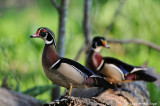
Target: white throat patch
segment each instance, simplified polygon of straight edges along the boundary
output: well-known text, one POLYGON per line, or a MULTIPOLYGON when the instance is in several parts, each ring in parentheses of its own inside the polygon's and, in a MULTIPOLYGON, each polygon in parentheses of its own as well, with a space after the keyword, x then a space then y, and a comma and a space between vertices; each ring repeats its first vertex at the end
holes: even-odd
POLYGON ((48 40, 44 39, 44 43, 47 44, 51 44, 53 42, 53 38, 51 41, 46 41, 48 40))
POLYGON ((47 35, 43 38, 41 39, 43 39, 45 44, 51 44, 53 41, 53 39, 50 41, 45 40, 47 39, 48 33, 45 34, 47 35))
POLYGON ((103 48, 101 46, 99 47, 97 47, 93 50, 96 52, 101 52, 99 51, 103 48))

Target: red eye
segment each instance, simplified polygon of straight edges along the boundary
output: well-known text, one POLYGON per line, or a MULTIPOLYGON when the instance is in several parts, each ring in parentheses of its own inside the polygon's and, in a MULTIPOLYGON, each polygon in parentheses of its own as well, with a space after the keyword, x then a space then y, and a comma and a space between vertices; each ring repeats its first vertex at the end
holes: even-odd
POLYGON ((46 32, 46 29, 42 29, 42 32, 46 32))

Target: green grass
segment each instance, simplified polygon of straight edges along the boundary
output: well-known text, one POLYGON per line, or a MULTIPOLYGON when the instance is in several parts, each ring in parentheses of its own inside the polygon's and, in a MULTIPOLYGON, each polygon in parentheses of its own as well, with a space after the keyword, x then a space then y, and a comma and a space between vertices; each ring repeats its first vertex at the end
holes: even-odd
MULTIPOLYGON (((58 16, 57 12, 49 1, 40 0, 40 1, 33 5, 29 5, 25 8, 19 10, 15 8, 9 8, 4 10, 0 12, 3 16, 0 19, 0 80, 0 84, 2 84, 2 80, 6 77, 8 77, 8 84, 11 89, 16 90, 20 92, 24 92, 30 89, 41 87, 47 84, 47 87, 52 84, 46 77, 43 71, 41 63, 41 57, 43 49, 44 44, 42 40, 35 39, 31 39, 28 37, 32 34, 34 34, 38 27, 44 26, 49 28, 53 30, 57 39, 58 27, 58 16)), ((160 45, 159 39, 160 39, 159 32, 160 34, 160 13, 159 15, 160 7, 160 2, 157 0, 127 0, 124 6, 113 27, 106 38, 123 39, 138 38, 150 41, 156 43, 160 45)), ((110 49, 103 49, 101 53, 104 56, 112 56, 122 60, 128 63, 139 66, 140 65, 147 61, 149 62, 149 67, 154 67, 159 74, 160 72, 160 67, 158 62, 159 55, 160 53, 156 51, 145 46, 132 44, 121 45, 117 44, 112 44, 110 49)), ((66 44, 65 46, 66 50, 65 57, 69 58, 74 59, 78 51, 84 43, 84 38, 82 29, 83 9, 83 5, 82 1, 71 1, 70 3, 67 21, 66 40, 66 44)), ((118 5, 119 1, 117 0, 106 0, 108 1, 102 0, 104 1, 98 1, 98 5, 94 0, 93 2, 92 17, 92 26, 93 36, 101 35, 102 36, 111 20, 118 5)), ((151 102, 156 102, 160 99, 159 90, 153 84, 147 84, 151 95, 151 102)), ((51 86, 44 92, 38 91, 39 95, 31 95, 45 102, 49 102, 51 100, 50 95, 51 90, 51 86)), ((80 63, 85 64, 85 54, 81 57, 80 63)))

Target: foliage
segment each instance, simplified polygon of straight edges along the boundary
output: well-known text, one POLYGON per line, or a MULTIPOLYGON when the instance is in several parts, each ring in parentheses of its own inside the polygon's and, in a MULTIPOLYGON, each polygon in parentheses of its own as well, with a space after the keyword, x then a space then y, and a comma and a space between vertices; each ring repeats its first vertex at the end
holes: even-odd
POLYGON ((48 90, 52 89, 56 86, 54 85, 44 85, 42 86, 36 86, 23 92, 25 94, 36 97, 38 95, 40 95, 48 90))
POLYGON ((159 99, 158 99, 160 94, 160 90, 152 83, 148 83, 147 85, 148 87, 149 93, 150 91, 150 96, 151 102, 157 104, 157 106, 160 105, 160 103, 159 99))
MULTIPOLYGON (((17 90, 24 93, 31 94, 38 99, 43 100, 48 102, 51 100, 48 96, 50 92, 50 89, 54 86, 50 86, 52 83, 48 80, 44 74, 41 63, 41 57, 44 44, 42 40, 29 39, 30 34, 34 34, 38 27, 44 26, 52 29, 57 37, 58 21, 58 15, 56 10, 52 5, 50 1, 45 1, 41 0, 19 8, 5 8, 0 10, 0 14, 3 14, 0 17, 0 80, 0 84, 2 84, 2 80, 6 77, 8 78, 8 84, 11 89, 17 90)), ((159 15, 160 7, 160 2, 157 0, 127 0, 122 10, 109 34, 108 33, 107 38, 121 39, 138 38, 154 42, 155 43, 160 44, 159 40, 160 26, 160 13, 159 15)), ((160 53, 144 46, 136 45, 132 44, 124 45, 115 44, 117 45, 111 45, 111 50, 103 49, 102 54, 105 56, 112 56, 120 59, 126 62, 137 66, 142 64, 147 61, 149 62, 149 67, 153 67, 159 72, 160 67, 157 61, 160 53)), ((70 0, 70 2, 67 23, 66 50, 65 57, 73 59, 76 55, 78 51, 84 43, 84 38, 82 29, 83 7, 83 1, 70 0)), ((93 37, 98 35, 103 36, 104 32, 111 21, 114 14, 119 4, 119 0, 101 0, 103 1, 93 0, 92 17, 92 27, 93 37)), ((160 91, 152 84, 148 84, 148 88, 150 89, 151 99, 153 102, 158 101, 159 95, 155 95, 160 91)), ((84 54, 79 63, 85 64, 85 56, 84 54)))

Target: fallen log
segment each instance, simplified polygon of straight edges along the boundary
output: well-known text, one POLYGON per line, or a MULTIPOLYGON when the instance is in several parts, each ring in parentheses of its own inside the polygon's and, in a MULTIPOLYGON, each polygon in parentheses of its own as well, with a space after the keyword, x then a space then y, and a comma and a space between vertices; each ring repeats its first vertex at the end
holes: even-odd
POLYGON ((115 106, 129 106, 127 105, 136 106, 146 106, 153 105, 150 101, 149 97, 149 93, 147 89, 146 84, 144 81, 135 81, 137 82, 129 83, 124 83, 119 85, 120 87, 115 90, 113 90, 109 93, 108 94, 107 90, 103 92, 99 92, 101 90, 97 88, 91 88, 83 90, 81 90, 73 89, 71 97, 63 98, 64 99, 54 101, 50 103, 47 103, 43 106, 56 106, 65 105, 69 105, 74 106, 72 105, 78 106, 76 105, 87 106, 98 106, 96 105, 104 106, 108 105, 115 106), (98 96, 97 94, 98 93, 98 96))
POLYGON ((42 103, 38 100, 37 100, 34 98, 30 96, 24 94, 18 93, 14 91, 4 88, 0 88, 0 106, 42 106, 42 103))

